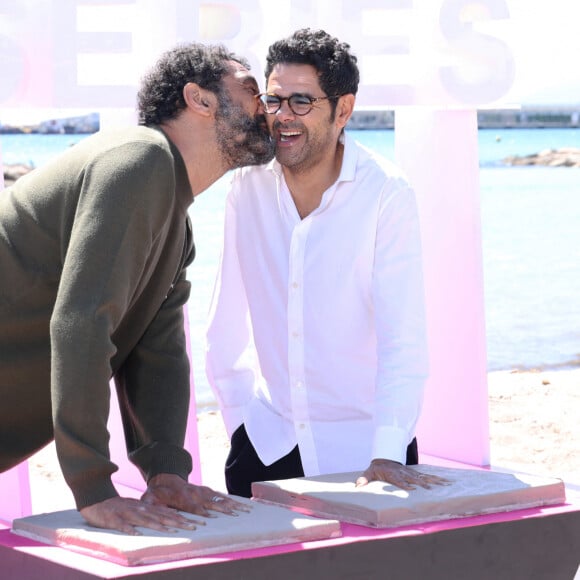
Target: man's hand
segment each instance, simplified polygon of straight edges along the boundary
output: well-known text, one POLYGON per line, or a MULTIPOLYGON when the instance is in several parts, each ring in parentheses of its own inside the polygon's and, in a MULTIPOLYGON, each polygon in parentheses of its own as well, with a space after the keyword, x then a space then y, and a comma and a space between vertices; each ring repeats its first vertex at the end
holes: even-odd
POLYGON ((251 509, 245 504, 236 501, 207 487, 190 484, 177 475, 161 474, 151 479, 145 492, 140 500, 128 498, 115 497, 81 509, 80 513, 89 524, 99 528, 112 529, 131 535, 139 535, 138 527, 144 527, 163 532, 174 532, 178 529, 195 530, 198 525, 206 525, 204 520, 185 517, 176 510, 192 513, 205 517, 214 517, 210 510, 234 516, 239 515, 235 512, 247 512, 251 509))
POLYGON ((182 511, 206 517, 213 517, 208 510, 216 511, 233 516, 238 516, 237 512, 249 512, 250 508, 247 504, 241 503, 232 499, 226 495, 216 492, 209 487, 190 484, 177 475, 167 474, 161 474, 152 478, 149 482, 148 487, 141 499, 146 504, 167 506, 182 511))
POLYGON ((356 480, 356 487, 367 485, 371 481, 384 481, 405 490, 412 490, 419 486, 430 490, 432 485, 449 485, 451 482, 447 479, 432 475, 420 473, 415 469, 408 467, 397 462, 385 459, 374 459, 362 475, 356 480))
POLYGON ((130 498, 115 497, 81 509, 80 512, 84 519, 91 525, 99 528, 112 529, 131 535, 141 535, 136 527, 144 527, 163 532, 174 532, 178 529, 195 530, 198 525, 205 525, 205 521, 186 518, 175 510, 165 506, 147 504, 142 501, 130 498))

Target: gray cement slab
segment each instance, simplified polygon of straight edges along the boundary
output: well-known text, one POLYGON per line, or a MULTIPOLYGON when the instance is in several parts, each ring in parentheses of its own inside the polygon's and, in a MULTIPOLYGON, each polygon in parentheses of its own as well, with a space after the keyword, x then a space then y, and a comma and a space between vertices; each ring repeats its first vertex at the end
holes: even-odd
POLYGON ((175 533, 163 533, 140 527, 141 536, 132 536, 109 530, 103 530, 89 526, 75 509, 30 516, 13 520, 12 533, 48 544, 57 546, 126 566, 157 563, 242 550, 337 537, 342 534, 339 521, 300 516, 288 509, 264 504, 235 497, 240 501, 250 504, 252 508, 249 513, 241 513, 236 517, 215 513, 216 518, 206 518, 206 525, 191 531, 179 530, 175 533))
POLYGON ((397 527, 450 519, 564 503, 566 498, 564 484, 560 479, 476 469, 461 469, 421 464, 415 467, 418 471, 443 477, 451 481, 450 485, 434 486, 430 489, 418 488, 411 491, 405 491, 388 483, 375 481, 363 487, 356 488, 354 483, 360 473, 348 473, 266 482, 253 483, 252 490, 254 498, 260 502, 284 506, 304 514, 327 518, 333 518, 346 522, 379 528, 397 527))

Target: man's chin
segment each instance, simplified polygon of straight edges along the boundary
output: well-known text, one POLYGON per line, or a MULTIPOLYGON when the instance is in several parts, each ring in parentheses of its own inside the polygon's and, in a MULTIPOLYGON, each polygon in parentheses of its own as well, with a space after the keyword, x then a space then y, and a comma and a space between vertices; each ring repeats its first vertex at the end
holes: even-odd
POLYGON ((274 159, 275 155, 275 146, 274 141, 270 140, 264 149, 260 156, 260 160, 259 164, 268 163, 274 159))
POLYGON ((247 153, 248 153, 245 165, 261 165, 269 162, 274 158, 275 152, 275 145, 268 133, 268 136, 260 141, 256 141, 250 144, 245 145, 247 153))
POLYGON ((274 157, 274 148, 267 148, 259 151, 248 152, 244 159, 240 159, 237 167, 251 166, 262 165, 270 162, 274 157))

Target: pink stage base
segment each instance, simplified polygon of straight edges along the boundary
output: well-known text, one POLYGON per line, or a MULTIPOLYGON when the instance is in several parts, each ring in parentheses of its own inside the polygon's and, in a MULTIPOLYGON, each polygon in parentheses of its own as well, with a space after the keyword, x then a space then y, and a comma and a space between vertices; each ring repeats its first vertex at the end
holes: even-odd
POLYGON ((0 579, 34 580, 63 580, 114 579, 140 577, 149 579, 178 580, 249 578, 273 578, 277 580, 301 578, 427 578, 431 580, 457 578, 507 580, 572 580, 580 562, 580 501, 559 506, 489 515, 389 530, 378 530, 350 524, 342 524, 343 538, 258 549, 156 565, 129 568, 42 544, 12 534, 8 529, 0 530, 0 579))

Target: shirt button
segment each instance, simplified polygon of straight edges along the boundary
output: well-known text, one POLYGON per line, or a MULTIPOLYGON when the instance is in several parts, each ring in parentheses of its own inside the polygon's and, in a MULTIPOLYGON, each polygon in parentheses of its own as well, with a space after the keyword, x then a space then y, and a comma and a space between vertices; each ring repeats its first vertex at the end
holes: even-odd
POLYGON ((292 287, 293 289, 297 289, 299 286, 300 285, 296 282, 293 282, 292 287))
POLYGON ((303 430, 304 428, 305 430, 305 425, 304 423, 300 423, 299 425, 299 429, 303 430))
POLYGON ((292 337, 294 338, 298 338, 300 335, 297 331, 293 331, 292 333, 292 337))
POLYGON ((300 389, 304 386, 302 381, 298 381, 296 384, 296 386, 299 390, 300 389))

